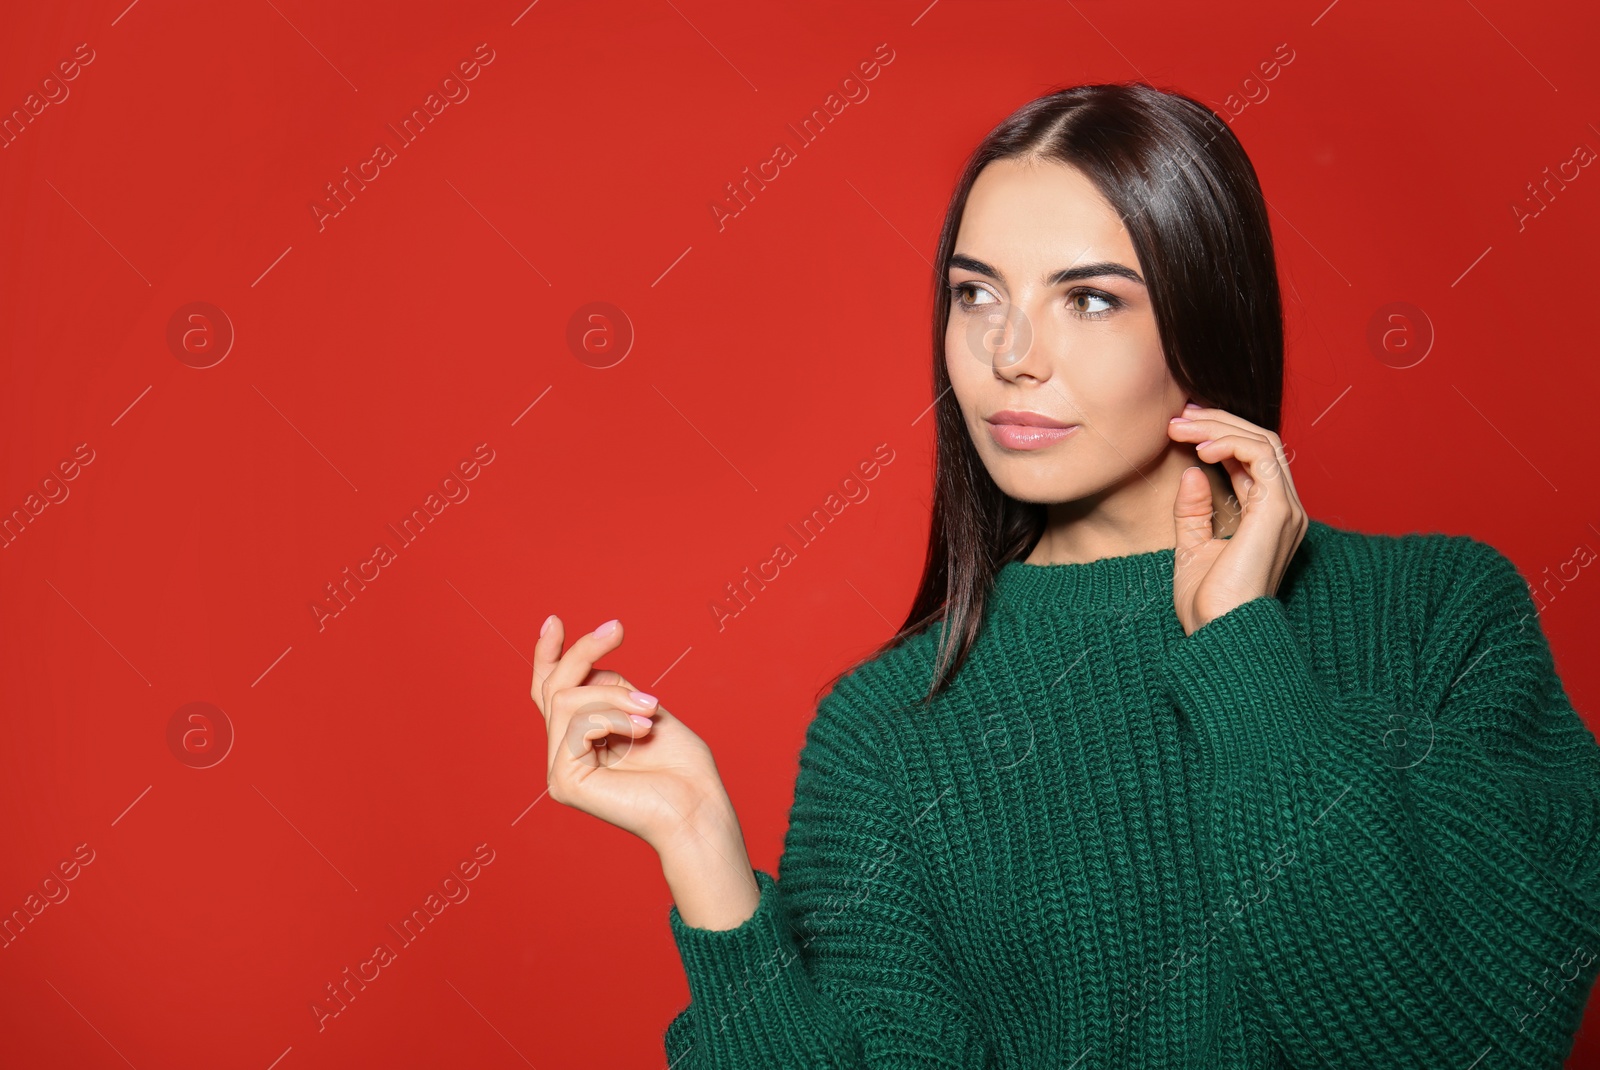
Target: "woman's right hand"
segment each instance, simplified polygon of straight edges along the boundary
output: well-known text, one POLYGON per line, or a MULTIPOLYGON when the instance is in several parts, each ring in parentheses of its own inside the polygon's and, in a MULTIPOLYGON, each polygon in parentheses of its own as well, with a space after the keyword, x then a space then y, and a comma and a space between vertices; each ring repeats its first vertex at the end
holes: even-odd
POLYGON ((643 697, 619 672, 593 669, 595 661, 622 643, 622 624, 613 620, 580 637, 563 653, 564 624, 553 615, 535 646, 531 695, 544 717, 548 738, 547 789, 551 798, 638 835, 659 852, 705 834, 701 829, 724 829, 732 810, 708 745, 650 696, 643 697))

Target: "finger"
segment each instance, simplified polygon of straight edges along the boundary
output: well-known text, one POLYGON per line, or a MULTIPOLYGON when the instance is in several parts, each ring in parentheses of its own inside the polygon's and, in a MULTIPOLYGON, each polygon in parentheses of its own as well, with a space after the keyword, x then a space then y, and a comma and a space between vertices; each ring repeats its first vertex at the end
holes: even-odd
POLYGON ((572 723, 585 720, 590 714, 615 714, 622 719, 633 713, 650 717, 660 708, 654 697, 617 685, 584 685, 550 692, 554 696, 547 726, 552 744, 568 736, 572 723))
POLYGON ((581 682, 584 686, 600 684, 619 684, 632 690, 638 689, 625 676, 614 670, 604 669, 602 670, 593 670, 586 679, 581 682))
POLYGON ((1244 419, 1231 411, 1214 407, 1186 408, 1181 415, 1196 423, 1202 420, 1217 420, 1230 424, 1236 428, 1266 438, 1272 434, 1269 430, 1244 419))
POLYGON ((542 682, 546 698, 563 689, 581 686, 588 677, 596 660, 619 645, 623 637, 623 628, 619 620, 611 620, 575 639, 565 653, 560 655, 554 666, 542 682))
POLYGON ((1186 409, 1180 422, 1168 423, 1174 437, 1185 440, 1201 440, 1221 437, 1222 433, 1242 433, 1262 438, 1270 444, 1277 458, 1277 465, 1258 466, 1258 470, 1252 474, 1254 478, 1269 479, 1287 473, 1288 461, 1281 438, 1274 432, 1254 424, 1225 410, 1224 409, 1186 409))
POLYGON ((543 686, 559 660, 564 634, 564 625, 559 616, 552 614, 547 618, 535 643, 534 649, 531 696, 548 722, 548 712, 544 698, 545 692, 543 686))
MULTIPOLYGON (((1196 456, 1209 461, 1216 460, 1222 462, 1233 482, 1242 507, 1274 500, 1287 505, 1291 511, 1299 508, 1299 501, 1280 442, 1260 439, 1253 435, 1247 437, 1251 445, 1236 449, 1228 447, 1219 457, 1208 443, 1196 444, 1196 456)), ((1227 441, 1230 436, 1223 436, 1218 442, 1227 441)))
POLYGON ((1241 502, 1242 516, 1229 541, 1248 556, 1254 551, 1275 558, 1279 539, 1298 505, 1291 494, 1274 491, 1287 479, 1276 484, 1262 478, 1263 470, 1276 472, 1279 458, 1276 444, 1254 435, 1226 435, 1221 438, 1200 444, 1196 448, 1197 457, 1210 462, 1224 462, 1234 483, 1235 494, 1241 502), (1240 485, 1248 481, 1248 488, 1240 485))
POLYGON ((1174 503, 1174 518, 1176 541, 1176 558, 1180 563, 1206 543, 1212 536, 1212 516, 1213 506, 1209 481, 1198 467, 1185 468, 1180 477, 1179 490, 1174 503))
POLYGON ((1226 507, 1230 516, 1237 516, 1242 513, 1248 501, 1239 495, 1237 488, 1243 485, 1247 497, 1255 485, 1243 463, 1232 457, 1223 457, 1221 462, 1229 478, 1231 486, 1235 489, 1231 496, 1231 503, 1226 507))
MULTIPOLYGON (((1254 484, 1264 484, 1276 470, 1278 455, 1274 443, 1255 435, 1234 435, 1228 434, 1196 444, 1196 456, 1209 463, 1221 463, 1231 458, 1244 467, 1236 473, 1234 466, 1224 465, 1233 480, 1236 495, 1243 503, 1254 484), (1248 485, 1242 486, 1238 476, 1246 477, 1248 485)), ((1268 498, 1264 493, 1254 500, 1264 501, 1268 498)))
POLYGON ((610 735, 634 738, 648 734, 653 725, 649 718, 638 714, 629 714, 619 710, 592 710, 572 719, 565 732, 563 752, 568 760, 582 760, 593 752, 610 735))
POLYGON ((1213 417, 1186 416, 1169 421, 1168 429, 1171 436, 1183 441, 1200 441, 1219 438, 1226 434, 1241 434, 1259 437, 1264 441, 1271 441, 1260 430, 1243 422, 1213 417))
MULTIPOLYGON (((1168 426, 1169 435, 1176 440, 1195 443, 1199 457, 1198 444, 1213 441, 1230 432, 1247 433, 1240 431, 1243 421, 1236 423, 1224 419, 1194 417, 1187 414, 1183 417, 1174 419, 1168 426)), ((1236 460, 1228 455, 1219 460, 1226 472, 1241 509, 1254 482, 1252 475, 1236 460)), ((1220 463, 1212 458, 1200 458, 1210 463, 1220 463)))

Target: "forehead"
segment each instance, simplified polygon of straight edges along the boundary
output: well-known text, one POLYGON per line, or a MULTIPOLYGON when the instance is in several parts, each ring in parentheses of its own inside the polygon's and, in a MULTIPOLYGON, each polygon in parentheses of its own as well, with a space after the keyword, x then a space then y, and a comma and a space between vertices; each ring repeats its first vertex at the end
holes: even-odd
POLYGON ((1139 270, 1130 237, 1118 214, 1090 180, 1075 168, 1060 162, 1005 159, 992 162, 979 173, 971 189, 958 231, 956 251, 990 262, 1011 277, 1008 265, 1032 275, 1092 261, 1119 261, 1139 270))

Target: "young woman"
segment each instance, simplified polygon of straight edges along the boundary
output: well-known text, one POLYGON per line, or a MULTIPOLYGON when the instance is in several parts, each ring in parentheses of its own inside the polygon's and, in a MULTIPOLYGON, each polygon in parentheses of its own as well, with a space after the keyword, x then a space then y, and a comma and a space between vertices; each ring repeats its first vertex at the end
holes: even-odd
POLYGON ((933 327, 938 473, 923 582, 901 631, 833 685, 807 731, 778 878, 753 868, 708 747, 682 722, 596 661, 622 642, 616 620, 564 647, 562 622, 550 617, 537 644, 532 694, 547 719, 550 796, 640 835, 658 851, 675 903, 668 914, 692 998, 663 1036, 673 1070, 951 1067, 1558 1067, 1572 1044, 1600 952, 1600 747, 1565 695, 1525 583, 1505 555, 1467 535, 1366 535, 1307 518, 1277 433, 1283 376, 1281 307, 1267 214, 1254 170, 1228 127, 1201 103, 1142 84, 1066 88, 1025 105, 982 141, 959 180, 940 237, 933 327))

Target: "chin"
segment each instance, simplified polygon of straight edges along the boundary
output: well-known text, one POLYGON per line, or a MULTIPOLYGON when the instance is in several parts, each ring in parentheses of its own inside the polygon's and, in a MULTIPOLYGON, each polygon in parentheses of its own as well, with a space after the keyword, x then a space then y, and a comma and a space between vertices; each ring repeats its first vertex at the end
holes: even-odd
POLYGON ((1023 502, 1049 504, 1071 501, 1086 495, 1091 490, 1080 478, 1041 470, 1019 478, 1017 471, 997 472, 991 467, 990 473, 996 484, 1006 495, 1023 502))

